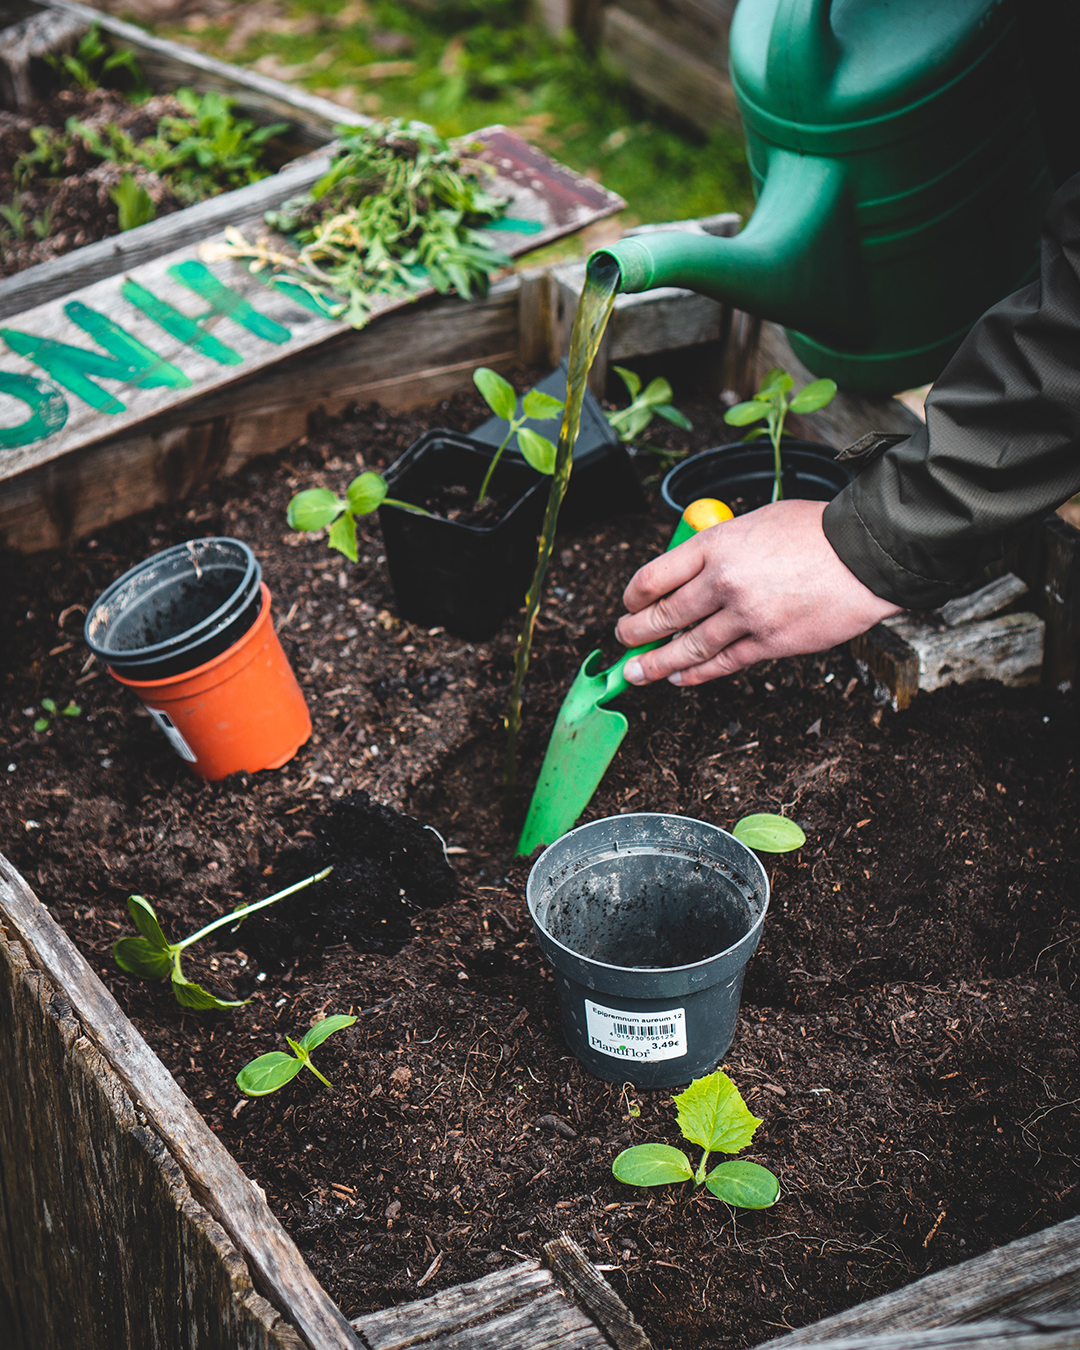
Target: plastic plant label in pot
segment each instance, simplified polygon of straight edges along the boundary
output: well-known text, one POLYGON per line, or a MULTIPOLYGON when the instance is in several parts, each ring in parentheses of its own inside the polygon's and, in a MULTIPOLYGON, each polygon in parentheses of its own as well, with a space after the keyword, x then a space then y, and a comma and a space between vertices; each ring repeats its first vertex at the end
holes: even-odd
POLYGON ((154 680, 137 680, 112 672, 117 680, 137 694, 178 755, 200 776, 215 781, 242 770, 252 773, 285 764, 307 740, 313 730, 306 703, 271 621, 271 592, 261 584, 262 607, 254 624, 228 650, 186 672, 154 680))
POLYGON ((733 1041, 745 966, 759 943, 769 895, 767 874, 753 851, 720 827, 682 816, 640 813, 596 820, 567 833, 544 851, 531 870, 527 887, 528 902, 539 944, 554 968, 566 1042, 584 1067, 602 1079, 657 1089, 685 1083, 718 1065, 733 1041))

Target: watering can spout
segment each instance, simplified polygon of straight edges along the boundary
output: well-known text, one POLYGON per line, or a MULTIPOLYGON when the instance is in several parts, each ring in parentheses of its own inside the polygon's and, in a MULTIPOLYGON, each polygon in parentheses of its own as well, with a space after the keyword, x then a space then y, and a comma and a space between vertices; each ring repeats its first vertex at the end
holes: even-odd
POLYGON ((827 341, 857 344, 867 339, 867 308, 854 238, 854 221, 842 162, 774 149, 756 209, 744 231, 731 239, 672 231, 628 238, 591 254, 588 265, 592 275, 619 269, 618 291, 637 292, 663 286, 686 288, 827 341))

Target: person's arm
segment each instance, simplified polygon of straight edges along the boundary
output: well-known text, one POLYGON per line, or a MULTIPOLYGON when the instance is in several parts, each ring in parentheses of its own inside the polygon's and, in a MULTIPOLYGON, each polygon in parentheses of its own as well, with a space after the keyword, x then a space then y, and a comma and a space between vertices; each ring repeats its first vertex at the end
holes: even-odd
POLYGON ((1044 228, 1041 279, 995 306, 975 326, 927 398, 927 426, 887 452, 831 503, 780 502, 712 528, 637 572, 623 596, 627 611, 615 631, 625 645, 639 645, 677 632, 675 640, 627 665, 626 676, 634 684, 667 678, 678 684, 698 684, 766 658, 820 650, 846 640, 901 609, 934 607, 966 587, 984 565, 1041 516, 1080 491, 1080 179, 1077 175, 1056 194, 1044 228))

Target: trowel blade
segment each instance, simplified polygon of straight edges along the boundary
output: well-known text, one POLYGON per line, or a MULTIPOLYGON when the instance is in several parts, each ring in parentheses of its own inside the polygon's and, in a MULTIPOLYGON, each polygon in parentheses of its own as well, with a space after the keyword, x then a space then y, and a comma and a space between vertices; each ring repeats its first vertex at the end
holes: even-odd
POLYGON ((589 668, 601 658, 598 650, 586 659, 563 703, 556 721, 517 848, 517 855, 526 856, 538 846, 549 844, 571 829, 597 789, 629 726, 624 714, 598 705, 598 698, 609 697, 606 670, 593 675, 589 668))

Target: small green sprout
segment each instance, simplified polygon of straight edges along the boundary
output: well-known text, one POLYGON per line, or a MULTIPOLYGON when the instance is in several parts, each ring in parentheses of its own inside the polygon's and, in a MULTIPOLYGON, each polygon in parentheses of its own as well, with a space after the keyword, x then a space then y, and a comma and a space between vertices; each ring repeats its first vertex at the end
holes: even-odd
POLYGON ((157 208, 146 189, 138 183, 130 173, 124 173, 109 195, 118 208, 118 224, 121 233, 151 222, 156 216, 157 208))
POLYGON ((769 813, 760 813, 746 816, 739 820, 732 830, 733 836, 746 846, 758 852, 776 853, 793 851, 803 846, 806 841, 805 833, 795 822, 785 817, 769 813))
POLYGON ((521 415, 517 414, 517 395, 509 382, 490 368, 480 367, 472 374, 475 385, 494 414, 508 423, 508 428, 489 465, 477 496, 477 507, 484 501, 493 473, 506 446, 516 432, 519 449, 529 465, 541 474, 550 475, 554 472, 556 447, 550 440, 524 425, 529 420, 551 420, 564 410, 564 402, 535 388, 523 397, 521 415))
POLYGON ((21 240, 25 238, 28 224, 28 219, 22 207, 22 201, 19 193, 14 193, 11 203, 0 205, 0 214, 16 237, 21 240))
POLYGON ((684 1137, 704 1150, 696 1171, 683 1151, 664 1144, 645 1144, 626 1149, 615 1158, 612 1169, 616 1178, 625 1184, 646 1187, 690 1181, 733 1206, 750 1209, 769 1208, 779 1199, 779 1181, 769 1170, 757 1164, 740 1160, 726 1161, 708 1171, 708 1162, 711 1152, 736 1154, 748 1146, 762 1121, 750 1112, 734 1083, 722 1070, 693 1081, 684 1092, 674 1097, 679 1127, 684 1137))
POLYGON ((41 702, 40 706, 46 715, 35 720, 33 726, 34 732, 45 732, 49 727, 54 716, 76 717, 81 716, 82 708, 72 700, 63 708, 58 710, 56 703, 52 698, 45 697, 41 702))
POLYGON ((295 1077, 305 1066, 324 1084, 332 1088, 331 1082, 311 1063, 310 1053, 332 1034, 355 1023, 358 1018, 348 1015, 334 1015, 318 1022, 297 1042, 285 1037, 294 1054, 277 1051, 264 1054, 246 1064, 235 1077, 241 1092, 250 1097, 265 1096, 283 1087, 295 1077))
POLYGON ((684 430, 692 430, 692 424, 672 403, 672 388, 667 380, 659 377, 655 378, 642 390, 640 377, 631 370, 617 366, 613 368, 627 387, 631 401, 626 408, 606 413, 607 420, 623 442, 632 442, 648 427, 656 414, 684 430))
POLYGON ((774 481, 772 501, 783 499, 782 470, 780 446, 785 419, 789 411, 799 415, 812 413, 827 405, 837 392, 837 385, 830 379, 814 380, 789 399, 788 392, 795 382, 783 368, 776 367, 767 372, 758 391, 750 401, 739 403, 725 412, 724 419, 729 425, 744 426, 765 419, 766 427, 755 428, 742 439, 747 440, 764 435, 769 436, 774 452, 774 481))
POLYGON ((179 960, 183 951, 218 929, 241 921, 246 917, 326 877, 333 868, 327 868, 267 898, 241 907, 216 919, 195 933, 177 943, 169 943, 163 933, 153 908, 144 897, 137 895, 128 896, 128 909, 141 937, 123 937, 114 944, 113 952, 116 963, 125 972, 145 979, 170 980, 174 997, 183 1006, 199 1010, 221 1010, 242 1005, 249 1000, 220 1000, 184 977, 179 960))
POLYGON ((348 486, 344 501, 329 489, 321 488, 303 490, 292 498, 287 509, 287 521, 291 528, 305 532, 317 531, 329 527, 328 546, 342 553, 353 562, 358 562, 357 534, 356 525, 359 517, 373 512, 383 504, 394 506, 416 514, 429 515, 425 510, 389 496, 386 480, 377 472, 367 471, 355 478, 348 486))

